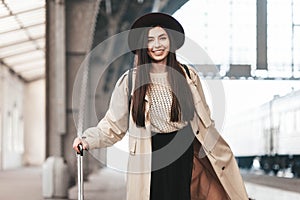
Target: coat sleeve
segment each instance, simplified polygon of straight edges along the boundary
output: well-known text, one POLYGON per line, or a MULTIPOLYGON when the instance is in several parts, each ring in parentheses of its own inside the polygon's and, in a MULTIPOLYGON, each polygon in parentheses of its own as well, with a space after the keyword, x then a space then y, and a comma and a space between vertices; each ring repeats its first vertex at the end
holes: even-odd
POLYGON ((83 136, 89 145, 89 149, 99 148, 111 146, 123 138, 128 128, 128 72, 120 77, 116 84, 112 94, 110 102, 109 107, 103 119, 102 118, 96 127, 91 127, 84 131, 83 136))

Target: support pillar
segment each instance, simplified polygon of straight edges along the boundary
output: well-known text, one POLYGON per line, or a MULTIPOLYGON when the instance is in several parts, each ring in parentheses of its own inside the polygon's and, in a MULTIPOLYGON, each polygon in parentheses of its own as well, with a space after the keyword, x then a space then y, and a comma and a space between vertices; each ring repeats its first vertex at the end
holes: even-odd
POLYGON ((91 48, 93 37, 96 18, 98 11, 100 0, 51 0, 46 2, 47 10, 46 18, 47 22, 46 29, 46 98, 47 105, 46 110, 46 156, 62 156, 67 163, 72 181, 71 185, 75 183, 76 167, 76 155, 72 148, 72 144, 73 140, 76 136, 77 132, 73 115, 77 113, 80 108, 72 105, 72 95, 74 83, 79 68, 82 62, 91 48))
POLYGON ((51 156, 63 156, 63 137, 66 133, 66 63, 66 58, 65 54, 66 50, 65 25, 65 4, 64 0, 52 0, 46 2, 46 50, 46 157, 51 156))
MULTIPOLYGON (((74 151, 72 148, 72 143, 77 134, 78 116, 80 108, 78 103, 73 103, 73 101, 77 101, 80 99, 73 99, 73 92, 81 92, 81 88, 74 88, 74 83, 77 75, 82 80, 83 73, 79 70, 82 63, 91 49, 93 40, 95 25, 99 7, 100 0, 66 0, 66 69, 67 73, 66 80, 67 108, 66 106, 67 134, 65 135, 63 143, 65 147, 64 152, 72 177, 76 176, 76 156, 74 151)), ((87 175, 89 167, 88 163, 89 154, 85 154, 84 159, 84 174, 87 175)), ((83 131, 87 128, 83 123, 83 131)), ((82 96, 87 94, 78 94, 82 96)))

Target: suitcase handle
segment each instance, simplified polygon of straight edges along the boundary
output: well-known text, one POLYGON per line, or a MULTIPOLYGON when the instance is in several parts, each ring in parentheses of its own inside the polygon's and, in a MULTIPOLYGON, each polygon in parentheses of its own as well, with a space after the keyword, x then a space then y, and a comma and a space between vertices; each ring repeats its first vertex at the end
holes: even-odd
POLYGON ((77 147, 80 152, 79 154, 78 152, 76 153, 81 155, 79 156, 83 156, 83 149, 84 151, 83 146, 82 144, 79 144, 77 147))
POLYGON ((84 145, 80 144, 79 143, 78 148, 80 152, 79 154, 77 151, 77 163, 78 175, 77 173, 78 177, 78 200, 84 200, 84 193, 83 176, 83 146, 84 145))

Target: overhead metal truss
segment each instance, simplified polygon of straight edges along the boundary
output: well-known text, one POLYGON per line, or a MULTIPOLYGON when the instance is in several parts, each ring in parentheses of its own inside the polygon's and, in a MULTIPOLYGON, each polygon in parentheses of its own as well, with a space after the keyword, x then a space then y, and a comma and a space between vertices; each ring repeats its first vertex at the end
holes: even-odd
POLYGON ((45 76, 45 1, 37 0, 16 1, 12 0, 1 0, 0 3, 0 62, 26 82, 28 82, 42 78, 45 76))

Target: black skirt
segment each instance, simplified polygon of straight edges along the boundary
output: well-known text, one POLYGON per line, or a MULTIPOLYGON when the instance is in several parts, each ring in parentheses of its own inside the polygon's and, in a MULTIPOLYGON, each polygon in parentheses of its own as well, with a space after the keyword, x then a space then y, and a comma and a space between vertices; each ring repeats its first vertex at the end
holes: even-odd
POLYGON ((193 145, 194 135, 190 126, 188 126, 177 132, 165 133, 153 133, 152 138, 152 164, 151 181, 150 200, 191 200, 190 192, 190 188, 192 172, 193 162, 193 145))

